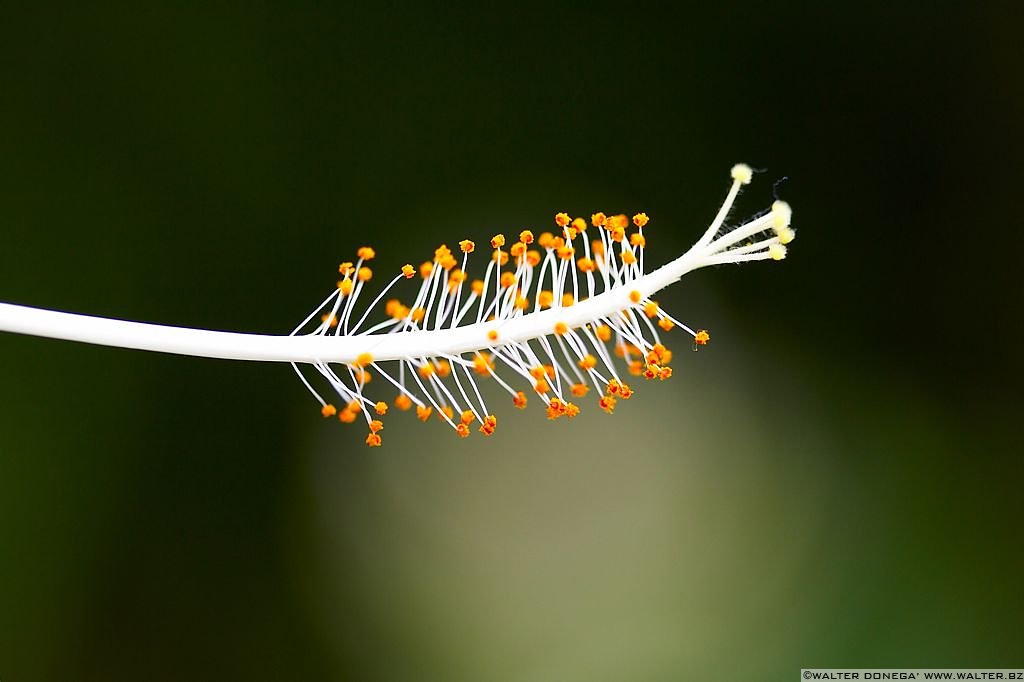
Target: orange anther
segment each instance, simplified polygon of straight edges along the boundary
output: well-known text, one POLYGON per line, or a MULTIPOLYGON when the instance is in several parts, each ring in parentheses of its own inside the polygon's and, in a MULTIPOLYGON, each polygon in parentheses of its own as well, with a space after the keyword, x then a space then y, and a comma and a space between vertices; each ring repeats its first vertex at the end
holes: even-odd
POLYGON ((659 373, 661 369, 657 364, 648 363, 643 372, 644 377, 649 380, 653 379, 659 376, 659 373))
POLYGON ((621 259, 623 263, 631 265, 637 263, 637 258, 632 252, 623 250, 621 253, 621 259))
POLYGON ((394 401, 394 405, 399 409, 403 411, 406 411, 410 409, 412 405, 412 402, 408 395, 402 393, 397 396, 394 401))
POLYGON ((446 406, 442 406, 441 411, 438 415, 439 419, 445 420, 442 414, 450 420, 454 417, 454 409, 449 405, 444 405, 446 406))
POLYGON ((624 400, 628 400, 632 396, 633 392, 630 386, 622 383, 619 387, 619 394, 620 398, 624 400))
POLYGON ((611 379, 606 386, 606 393, 610 395, 614 395, 618 393, 622 385, 615 379, 611 379))
POLYGON ((514 273, 510 271, 507 271, 501 274, 500 281, 500 286, 503 288, 509 288, 513 286, 516 282, 516 278, 514 273))
POLYGON ((366 369, 358 368, 354 371, 355 380, 361 385, 364 385, 370 383, 372 379, 372 376, 366 369))
POLYGON ((488 341, 494 342, 498 340, 499 335, 497 331, 492 329, 488 331, 487 335, 488 341))
POLYGON ((600 325, 595 329, 595 333, 598 339, 603 342, 607 342, 611 339, 612 333, 610 328, 606 325, 600 325))
POLYGON ((571 390, 572 394, 577 397, 583 397, 589 392, 589 388, 586 384, 579 383, 572 385, 571 390))
POLYGON ((537 297, 538 303, 542 309, 545 308, 550 307, 553 301, 553 293, 550 291, 540 291, 537 297))
POLYGON ((570 402, 566 403, 564 413, 567 418, 571 419, 577 416, 580 412, 580 408, 574 404, 570 402))
POLYGON ((411 320, 417 323, 421 322, 424 318, 426 312, 425 308, 421 307, 416 307, 411 312, 411 320))
POLYGON ((606 413, 611 414, 613 413, 616 405, 616 399, 610 395, 606 395, 601 397, 599 401, 599 405, 606 413))
POLYGON ((356 367, 364 367, 369 365, 373 363, 373 355, 367 352, 365 352, 358 355, 353 364, 356 367))
POLYGON ((665 380, 671 377, 673 371, 671 367, 666 366, 660 368, 659 373, 659 380, 665 380))
POLYGON ((524 409, 527 405, 527 397, 522 391, 518 391, 513 397, 513 403, 516 408, 520 409, 524 409))
POLYGON ((435 371, 434 366, 429 362, 416 369, 421 378, 425 379, 429 379, 433 375, 435 371))
POLYGON ((490 436, 494 433, 496 426, 496 417, 493 415, 486 415, 484 419, 479 431, 486 436, 490 436))
POLYGON ((433 411, 433 407, 428 406, 417 405, 417 416, 421 421, 426 422, 430 417, 433 411))
POLYGON ((365 246, 358 249, 357 256, 361 259, 365 261, 372 260, 375 256, 375 251, 371 247, 365 246))
POLYGON ((345 409, 355 414, 359 413, 363 407, 360 402, 356 400, 351 400, 347 405, 345 409))
POLYGON ((420 265, 419 271, 421 278, 426 279, 432 274, 433 268, 433 263, 426 261, 420 265))
POLYGON ((592 354, 587 354, 578 362, 578 366, 582 369, 587 370, 593 369, 597 364, 597 360, 592 354))
POLYGON ((598 212, 591 215, 591 224, 597 227, 600 227, 605 225, 607 219, 606 215, 602 212, 598 212))
POLYGON ((352 272, 354 266, 352 262, 344 262, 339 265, 339 271, 342 275, 347 276, 352 272))
POLYGON ((374 433, 370 433, 367 437, 365 442, 368 446, 373 447, 380 447, 382 442, 381 435, 374 433))
POLYGON ((529 307, 530 303, 529 299, 521 295, 520 295, 515 298, 514 305, 518 310, 524 310, 529 307))
POLYGON ((610 237, 612 241, 617 242, 621 242, 625 237, 625 233, 624 228, 613 228, 610 232, 610 237))
POLYGON ((440 260, 450 255, 451 253, 450 249, 444 244, 441 244, 435 251, 435 260, 439 261, 440 260))
POLYGON ((493 249, 497 249, 505 245, 505 238, 503 234, 498 234, 493 236, 490 242, 493 249))
POLYGON ((559 248, 558 247, 557 252, 558 256, 563 260, 569 260, 573 258, 575 251, 572 247, 568 246, 563 246, 559 248))
POLYGON ((643 373, 643 364, 640 360, 637 360, 629 362, 628 369, 631 375, 636 376, 641 376, 643 373))
POLYGON ((587 223, 582 217, 578 217, 573 220, 571 224, 572 228, 580 232, 584 232, 587 228, 587 223))
POLYGON ((372 271, 367 267, 360 267, 356 274, 357 277, 360 281, 365 282, 369 281, 372 277, 372 271))
POLYGON ((546 380, 540 379, 535 382, 534 388, 537 393, 542 395, 549 392, 550 388, 546 380))
POLYGON ((471 292, 477 296, 481 296, 483 292, 484 282, 478 279, 473 281, 471 285, 471 292))
POLYGON ((338 419, 343 423, 353 423, 356 419, 356 413, 346 408, 342 410, 338 413, 338 419))
POLYGON ((466 410, 461 413, 460 420, 462 423, 468 425, 474 422, 476 418, 474 414, 471 410, 466 410))
POLYGON ((506 265, 508 261, 509 257, 509 252, 498 249, 493 252, 492 260, 502 266, 506 265))
POLYGON ((333 314, 326 313, 321 316, 321 321, 328 324, 332 328, 336 327, 338 323, 337 317, 333 314))
POLYGON ((338 281, 337 286, 341 292, 342 296, 346 296, 350 295, 353 289, 353 281, 347 278, 342 280, 338 281))
POLYGON ((670 319, 666 318, 662 318, 658 323, 659 327, 660 327, 665 331, 670 331, 675 325, 670 319))
POLYGON ((596 258, 600 261, 600 257, 604 255, 605 249, 603 241, 599 240, 593 240, 591 243, 591 249, 596 258))
POLYGON ((555 215, 555 222, 561 227, 565 227, 571 222, 570 216, 566 213, 562 212, 555 215))
POLYGON ((463 240, 459 242, 460 249, 464 253, 472 253, 475 248, 475 243, 470 240, 463 240))
POLYGON ((372 420, 369 425, 370 430, 372 433, 376 433, 380 431, 384 428, 382 421, 378 420, 372 420))
POLYGON ((442 359, 437 361, 436 362, 436 371, 438 376, 442 378, 448 377, 451 373, 451 364, 446 360, 442 359))
POLYGON ((635 233, 630 236, 630 244, 635 247, 644 248, 646 247, 646 241, 645 236, 639 233, 635 233))
POLYGON ((375 411, 377 414, 382 416, 386 414, 388 410, 388 405, 383 401, 378 401, 375 405, 375 411))
POLYGON ((458 262, 452 254, 447 254, 441 258, 438 262, 441 268, 446 271, 450 271, 457 266, 458 262))
POLYGON ((469 430, 467 424, 458 424, 455 429, 457 434, 460 438, 465 438, 469 436, 469 430))
POLYGON ((559 322, 554 325, 554 333, 560 336, 564 335, 568 333, 568 328, 566 324, 562 322, 559 322))
POLYGON ((658 303, 654 301, 648 301, 644 307, 644 313, 648 318, 652 318, 656 317, 658 313, 659 307, 658 303))
POLYGON ((401 273, 407 280, 413 277, 415 273, 415 270, 411 264, 404 264, 401 269, 401 273))
POLYGON ((543 248, 549 248, 554 238, 553 234, 549 232, 543 232, 538 236, 537 240, 537 244, 543 248))
POLYGON ((696 334, 694 339, 694 343, 698 345, 705 345, 709 342, 710 338, 709 334, 707 330, 701 329, 696 334))
POLYGON ((642 212, 633 216, 632 220, 635 225, 639 228, 643 228, 649 221, 647 214, 642 212))
POLYGON ((523 230, 519 236, 520 242, 527 245, 531 244, 534 240, 534 236, 531 230, 523 230))
POLYGON ((571 307, 574 303, 574 296, 570 293, 566 293, 562 295, 561 303, 562 307, 571 307))
POLYGON ((596 268, 596 264, 592 259, 584 257, 577 260, 577 265, 578 267, 583 273, 594 272, 596 268))
POLYGON ((526 252, 526 245, 521 242, 516 242, 509 248, 509 252, 512 257, 517 259, 522 257, 526 252))
POLYGON ((337 413, 337 410, 333 404, 328 403, 322 406, 321 412, 323 417, 327 418, 333 416, 337 413))
POLYGON ((631 302, 635 304, 640 302, 642 300, 642 296, 640 292, 636 290, 634 290, 629 293, 629 298, 631 302))
POLYGON ((474 371, 483 376, 489 376, 493 370, 493 361, 491 361, 488 353, 480 352, 475 356, 473 361, 474 367, 474 371))
POLYGON ((540 252, 536 250, 529 250, 526 254, 526 263, 532 267, 536 267, 540 263, 541 257, 540 252))

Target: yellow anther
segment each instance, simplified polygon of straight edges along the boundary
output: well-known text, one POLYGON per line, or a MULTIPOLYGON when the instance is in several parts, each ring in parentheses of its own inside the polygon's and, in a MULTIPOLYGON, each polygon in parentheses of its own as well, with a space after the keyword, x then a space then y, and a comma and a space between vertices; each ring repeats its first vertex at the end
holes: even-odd
POLYGON ((525 409, 527 405, 527 397, 522 391, 518 391, 513 397, 513 403, 516 408, 521 409, 525 409))
POLYGON ((605 249, 603 241, 599 240, 593 240, 591 243, 591 250, 597 259, 605 254, 605 249))
POLYGON ((635 255, 629 251, 625 250, 621 252, 621 259, 623 263, 631 265, 637 263, 637 259, 635 255))
POLYGON ((373 447, 380 447, 382 443, 381 435, 374 433, 370 433, 367 437, 365 442, 368 446, 373 447))
POLYGON ((619 229, 625 229, 629 224, 629 218, 624 214, 618 214, 609 218, 606 224, 606 228, 610 230, 619 229))
POLYGON ((564 228, 570 223, 571 219, 567 213, 562 212, 555 215, 555 221, 559 226, 564 228))
POLYGON ((471 285, 471 292, 477 296, 481 296, 483 292, 484 284, 483 280, 478 279, 473 281, 471 285))
POLYGON ((365 261, 372 260, 375 256, 375 252, 373 248, 365 246, 358 249, 357 256, 361 259, 365 261))
POLYGON ((394 317, 396 313, 401 308, 402 304, 398 299, 391 299, 386 302, 385 307, 385 314, 389 317, 394 317))
POLYGON ((625 237, 625 232, 624 228, 619 228, 617 227, 610 230, 610 237, 612 241, 617 242, 621 242, 625 237))
POLYGON ((378 401, 375 405, 375 411, 377 414, 382 416, 387 414, 388 409, 388 405, 383 401, 378 401))
POLYGON ((562 307, 569 307, 573 305, 575 301, 573 295, 570 293, 564 293, 562 297, 561 302, 562 307))
POLYGON ((460 418, 461 423, 467 425, 473 423, 475 420, 475 416, 471 410, 466 410, 461 413, 460 418))
POLYGON ((595 329, 595 333, 598 339, 603 342, 607 342, 611 339, 612 333, 610 328, 606 325, 600 325, 595 329))
POLYGON ((589 388, 586 384, 579 383, 572 385, 571 390, 572 394, 577 397, 583 397, 589 392, 589 388))
POLYGON ((705 345, 709 342, 710 338, 709 334, 707 330, 701 329, 696 334, 693 342, 697 345, 705 345))
POLYGON ((554 325, 554 333, 560 336, 564 335, 568 333, 568 328, 566 324, 562 322, 559 322, 554 325))
POLYGON ((574 255, 575 250, 569 246, 563 246, 557 249, 558 256, 563 260, 570 260, 574 255))
POLYGON ((646 379, 650 380, 656 378, 659 374, 661 368, 656 364, 647 364, 643 371, 643 375, 646 379))
POLYGON ((355 379, 360 385, 364 385, 370 383, 372 379, 372 375, 367 370, 363 369, 356 369, 354 372, 355 379))
POLYGON ((357 277, 360 281, 365 282, 369 281, 372 277, 372 271, 367 267, 360 267, 356 274, 357 277))
POLYGON ((529 373, 534 379, 539 380, 545 378, 547 375, 547 373, 544 365, 538 365, 529 369, 529 373))
POLYGON ((415 275, 415 270, 411 264, 404 264, 401 269, 401 273, 406 279, 410 279, 415 275))
POLYGON ((630 244, 635 247, 642 248, 646 248, 646 240, 645 236, 639 233, 635 233, 630 236, 630 244))
POLYGON ((502 266, 506 265, 509 259, 509 255, 508 251, 503 251, 499 249, 494 251, 492 256, 492 260, 502 266))
POLYGON ((473 361, 474 367, 474 371, 483 376, 490 376, 493 370, 493 362, 490 358, 490 354, 483 352, 478 352, 473 361))
POLYGON ((657 302, 653 301, 648 301, 644 306, 644 313, 647 317, 652 319, 657 316, 659 310, 659 306, 657 302))
POLYGON ((457 266, 458 262, 452 254, 448 254, 439 259, 438 264, 446 271, 450 271, 457 266))
POLYGON ((534 236, 531 230, 522 230, 519 236, 520 242, 527 245, 531 244, 534 240, 534 236))
POLYGON ((578 230, 575 228, 570 226, 565 228, 566 237, 570 242, 578 236, 578 230))
POLYGON ((588 370, 593 369, 597 364, 597 360, 592 354, 587 354, 582 359, 578 361, 578 365, 581 369, 588 370))
POLYGON ((337 326, 338 322, 337 318, 334 314, 326 313, 321 316, 321 322, 328 324, 329 327, 333 328, 337 326))
POLYGON ((353 271, 354 266, 352 262, 344 262, 339 265, 339 271, 342 275, 347 276, 353 271))
POLYGON ((521 295, 518 295, 515 300, 514 303, 515 308, 521 310, 525 310, 529 307, 530 303, 529 299, 521 295))
POLYGON ((321 412, 323 417, 327 418, 333 416, 337 413, 337 410, 333 404, 328 403, 322 406, 321 412))
POLYGON ((561 237, 557 236, 553 236, 550 241, 549 247, 557 251, 566 245, 565 240, 561 237))
POLYGON ((435 251, 435 260, 438 261, 442 259, 447 256, 452 255, 450 250, 445 244, 441 244, 435 251))
POLYGON ((470 240, 463 240, 459 242, 460 249, 464 253, 472 253, 475 248, 475 243, 470 240))
POLYGON ((433 365, 429 363, 429 362, 417 368, 417 372, 422 379, 428 379, 435 373, 435 369, 433 365))
POLYGON ((780 243, 775 244, 771 244, 768 250, 769 254, 772 259, 777 261, 785 258, 787 253, 787 247, 780 243))
POLYGON ((605 225, 607 219, 606 215, 602 212, 598 212, 591 215, 591 224, 596 227, 601 227, 605 225))
POLYGON ((419 271, 421 278, 426 279, 432 274, 433 268, 433 263, 428 261, 424 261, 420 266, 419 271))
POLYGON ((518 259, 522 257, 526 252, 526 245, 521 242, 516 242, 509 248, 509 252, 512 257, 518 259))
POLYGON ((428 421, 433 411, 433 407, 428 406, 417 405, 417 418, 424 422, 428 421))
POLYGON ((536 250, 529 250, 526 254, 526 261, 528 265, 532 267, 536 267, 540 263, 541 257, 540 252, 536 250))
POLYGON ((493 236, 490 242, 492 248, 497 249, 505 245, 505 238, 503 234, 498 234, 493 236))
POLYGON ((549 248, 554 237, 553 233, 547 232, 543 232, 538 236, 537 241, 538 245, 543 248, 549 248))
POLYGON ((424 318, 426 312, 425 308, 421 307, 415 307, 411 312, 411 320, 417 323, 421 322, 424 318))
POLYGON ((351 279, 346 278, 342 280, 338 281, 337 286, 341 292, 342 296, 346 296, 350 295, 353 289, 353 283, 351 279))
POLYGON ((412 402, 408 395, 402 393, 397 396, 394 401, 394 406, 403 411, 406 411, 410 409, 412 405, 412 402))
POLYGON ((537 297, 538 303, 541 308, 546 308, 551 306, 553 302, 553 293, 550 291, 540 291, 537 297))
POLYGON ((367 352, 365 352, 358 355, 353 364, 356 367, 365 367, 373 363, 373 355, 367 352))
POLYGON ((646 213, 641 212, 633 216, 632 220, 635 225, 639 228, 643 228, 649 222, 649 218, 646 213))
POLYGON ((634 290, 629 293, 629 299, 632 303, 636 304, 640 302, 643 298, 641 294, 638 290, 634 290))
POLYGON ((573 220, 571 224, 572 228, 580 232, 584 232, 587 228, 587 223, 582 217, 578 217, 573 220))
POLYGON ((497 331, 492 329, 488 331, 487 336, 488 340, 492 342, 497 342, 499 335, 497 331))
POLYGON ((345 423, 353 423, 356 419, 356 413, 351 410, 347 409, 342 409, 338 414, 338 418, 340 422, 345 423))
POLYGON ((665 331, 669 331, 675 326, 673 321, 666 317, 659 320, 658 325, 665 331))

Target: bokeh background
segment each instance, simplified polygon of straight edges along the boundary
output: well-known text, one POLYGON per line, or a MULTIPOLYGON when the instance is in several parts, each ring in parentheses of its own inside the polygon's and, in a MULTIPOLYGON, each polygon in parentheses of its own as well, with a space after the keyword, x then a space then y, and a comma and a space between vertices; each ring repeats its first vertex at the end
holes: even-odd
POLYGON ((664 306, 713 335, 706 353, 678 352, 674 380, 640 389, 611 419, 591 408, 572 425, 503 409, 495 438, 460 441, 438 424, 391 417, 380 451, 363 448, 364 429, 325 422, 289 367, 173 357, 0 334, 0 680, 139 679, 577 680, 792 679, 801 666, 1022 666, 1022 542, 1021 166, 1022 72, 1019 31, 1008 9, 982 3, 780 3, 705 3, 661 12, 624 3, 459 9, 421 4, 234 3, 215 6, 5 7, 0 33, 0 300, 129 319, 252 332, 288 332, 333 285, 337 263, 371 242, 383 271, 427 256, 437 243, 549 225, 554 212, 649 212, 652 262, 667 262, 697 236, 717 210, 737 160, 765 170, 740 198, 737 219, 768 206, 774 186, 794 207, 799 236, 787 261, 697 272, 661 297, 664 306))

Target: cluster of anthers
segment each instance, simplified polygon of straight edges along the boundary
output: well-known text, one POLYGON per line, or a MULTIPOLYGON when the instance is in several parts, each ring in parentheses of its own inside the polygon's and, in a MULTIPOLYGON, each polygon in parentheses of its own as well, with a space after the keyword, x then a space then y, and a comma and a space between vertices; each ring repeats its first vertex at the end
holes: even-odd
POLYGON ((725 227, 725 220, 741 187, 752 181, 751 167, 739 163, 731 171, 733 182, 722 207, 702 237, 683 256, 645 275, 647 215, 591 215, 589 220, 559 212, 554 219, 559 233, 522 230, 513 241, 494 234, 482 279, 469 279, 466 266, 478 245, 465 239, 453 250, 443 244, 418 268, 406 263, 364 310, 358 301, 373 274, 367 264, 376 254, 370 246, 359 248, 356 261, 340 263, 337 287, 290 335, 332 338, 339 342, 331 360, 317 359, 310 363, 340 397, 341 408, 322 398, 293 361, 292 366, 320 404, 322 416, 350 423, 364 418, 369 428, 366 444, 381 446, 382 417, 391 409, 412 410, 424 423, 435 415, 464 438, 476 424, 485 436, 492 435, 498 421, 485 402, 476 381, 489 378, 508 393, 515 408, 526 408, 530 391, 542 401, 549 419, 574 418, 581 410, 571 399, 580 399, 595 389, 600 409, 612 414, 618 400, 628 400, 634 391, 618 371, 613 353, 630 376, 663 380, 672 376, 672 352, 662 342, 660 335, 678 327, 691 337, 694 350, 710 341, 707 330, 693 330, 664 310, 651 296, 691 270, 710 265, 785 258, 786 244, 794 238, 789 204, 777 200, 767 212, 739 226, 725 227), (367 397, 368 385, 376 375, 396 393, 391 403, 367 397), (419 288, 408 304, 389 296, 397 283, 418 278, 419 288), (384 320, 367 322, 381 310, 384 320), (529 385, 529 391, 519 390, 516 383, 529 385))

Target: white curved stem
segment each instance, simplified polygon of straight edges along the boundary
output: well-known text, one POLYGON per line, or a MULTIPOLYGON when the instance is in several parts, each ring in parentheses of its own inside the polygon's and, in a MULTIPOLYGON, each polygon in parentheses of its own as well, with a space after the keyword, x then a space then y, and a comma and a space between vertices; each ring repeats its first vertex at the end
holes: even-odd
POLYGON ((553 308, 502 321, 477 323, 451 329, 410 331, 401 333, 357 336, 283 336, 238 333, 184 328, 81 315, 10 304, 0 303, 0 331, 17 333, 117 347, 222 359, 311 363, 324 362, 353 363, 362 353, 371 353, 376 362, 414 357, 449 356, 486 349, 509 341, 522 342, 552 333, 557 322, 576 328, 631 307, 630 293, 638 290, 644 300, 690 271, 708 264, 708 258, 719 249, 712 244, 703 248, 695 248, 664 266, 623 286, 615 288, 566 308, 553 308), (497 329, 499 336, 496 342, 489 340, 488 333, 497 329))

